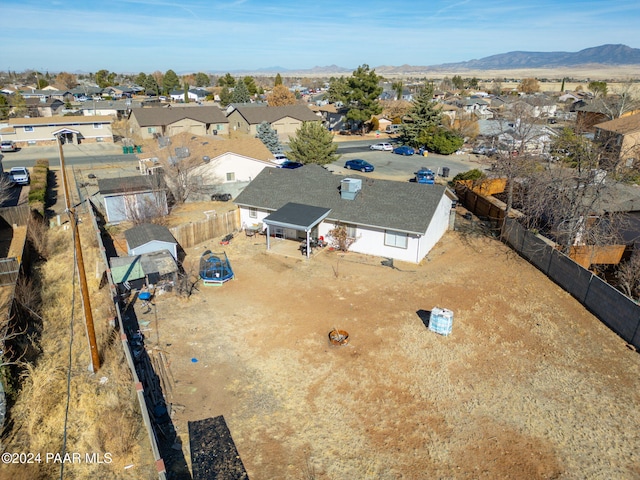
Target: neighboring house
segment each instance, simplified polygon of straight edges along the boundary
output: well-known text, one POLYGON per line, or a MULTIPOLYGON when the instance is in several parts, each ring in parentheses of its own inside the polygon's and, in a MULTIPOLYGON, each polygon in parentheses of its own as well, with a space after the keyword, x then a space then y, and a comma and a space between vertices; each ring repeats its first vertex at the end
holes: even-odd
POLYGON ((174 259, 178 260, 178 244, 168 228, 160 225, 145 223, 125 230, 124 235, 127 243, 128 255, 133 256, 169 250, 174 259))
POLYGON ((147 140, 142 147, 146 157, 140 160, 140 171, 143 173, 159 166, 170 164, 169 156, 175 157, 177 161, 184 161, 177 158, 176 148, 189 155, 184 159, 191 162, 195 159, 199 160, 199 165, 189 171, 189 180, 194 184, 193 193, 189 194, 188 201, 209 201, 213 193, 228 193, 234 197, 254 178, 265 168, 270 168, 278 166, 272 162, 274 156, 258 138, 244 137, 234 139, 225 139, 196 136, 184 133, 168 139, 169 143, 162 147, 159 141, 147 140))
POLYGON ((578 132, 594 132, 595 130, 594 126, 607 121, 611 119, 611 107, 601 98, 590 100, 580 100, 572 104, 571 110, 576 112, 576 128, 578 132))
POLYGON ((484 138, 487 146, 494 147, 506 151, 519 150, 538 155, 549 152, 550 146, 553 139, 557 134, 554 130, 544 125, 531 124, 527 124, 520 128, 517 123, 512 122, 505 120, 490 120, 479 120, 478 123, 480 137, 484 138))
MULTIPOLYGON (((113 143, 112 123, 114 119, 110 116, 53 116, 51 117, 27 118, 9 118, 9 129, 13 130, 12 136, 6 138, 14 141, 18 147, 56 145, 59 136, 63 143, 70 143, 74 144, 104 142, 113 143)), ((3 131, 3 139, 6 136, 3 131)))
POLYGON ((640 168, 640 114, 634 114, 594 125, 595 130, 594 141, 603 147, 605 153, 601 156, 600 167, 610 170, 616 170, 620 168, 640 168))
POLYGON ((25 99, 25 101, 29 117, 51 117, 55 115, 59 115, 65 106, 65 102, 57 99, 41 97, 39 98, 31 98, 25 99))
POLYGON ((556 100, 543 94, 538 94, 536 95, 524 95, 511 102, 504 104, 503 109, 507 112, 517 112, 516 115, 520 116, 521 112, 533 118, 544 117, 554 117, 557 109, 556 100))
MULTIPOLYGON (((192 88, 187 91, 187 96, 189 101, 200 102, 205 101, 207 96, 211 94, 210 92, 204 89, 200 88, 192 88)), ((170 96, 173 101, 178 102, 185 102, 185 90, 175 90, 170 92, 170 96)))
POLYGON ((109 115, 118 118, 127 118, 132 108, 140 108, 143 106, 143 102, 130 99, 126 99, 101 101, 103 100, 89 100, 82 102, 79 109, 85 116, 96 115, 109 115))
POLYGON ((228 114, 229 128, 236 131, 253 136, 257 135, 257 127, 264 122, 268 123, 278 134, 281 139, 285 139, 294 134, 301 126, 303 122, 322 122, 322 118, 314 113, 310 108, 305 105, 291 105, 278 107, 260 106, 237 106, 228 114))
POLYGON ((126 177, 98 179, 98 186, 108 223, 115 224, 125 221, 143 220, 149 218, 163 216, 168 214, 166 191, 164 184, 159 175, 140 175, 126 177))
POLYGON ((240 208, 241 221, 243 225, 264 224, 270 236, 294 240, 323 237, 328 240, 329 232, 339 225, 346 226, 348 236, 354 240, 349 251, 418 263, 422 260, 450 227, 454 214, 452 207, 455 196, 447 187, 440 185, 423 185, 415 183, 366 178, 359 176, 341 176, 332 174, 320 166, 311 164, 297 169, 265 169, 252 181, 234 201, 240 208))
POLYGON ((40 89, 31 88, 33 89, 21 90, 19 91, 24 99, 35 98, 39 100, 43 98, 46 99, 56 99, 65 102, 73 100, 73 94, 68 90, 58 90, 40 89))
POLYGON ((77 86, 70 90, 70 92, 73 96, 76 101, 84 101, 95 98, 100 100, 103 89, 97 86, 77 86))
POLYGON ((201 106, 181 107, 169 106, 165 107, 135 108, 130 111, 129 122, 129 127, 143 139, 157 138, 159 136, 174 136, 182 132, 186 132, 196 135, 226 135, 229 131, 229 121, 222 110, 216 106, 201 106))
POLYGON ((493 115, 489 108, 489 102, 479 97, 468 97, 464 98, 459 98, 449 102, 448 103, 461 109, 462 112, 468 114, 472 114, 480 118, 491 118, 493 115))

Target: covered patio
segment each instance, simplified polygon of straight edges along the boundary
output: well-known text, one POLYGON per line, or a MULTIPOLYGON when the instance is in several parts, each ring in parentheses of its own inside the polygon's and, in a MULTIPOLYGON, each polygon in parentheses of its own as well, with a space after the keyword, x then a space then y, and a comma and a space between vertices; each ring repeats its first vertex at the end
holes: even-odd
POLYGON ((284 205, 278 210, 264 218, 263 222, 266 226, 267 246, 267 250, 271 249, 272 236, 285 238, 287 231, 305 232, 302 251, 308 259, 311 256, 312 238, 311 232, 329 215, 332 209, 289 202, 284 205))

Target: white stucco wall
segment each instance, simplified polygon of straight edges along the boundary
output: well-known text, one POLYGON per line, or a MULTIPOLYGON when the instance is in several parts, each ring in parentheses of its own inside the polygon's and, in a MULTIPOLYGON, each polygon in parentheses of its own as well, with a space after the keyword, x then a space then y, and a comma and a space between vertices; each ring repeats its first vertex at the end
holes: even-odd
POLYGON ((254 178, 265 168, 273 168, 277 165, 233 153, 228 152, 212 159, 208 163, 204 163, 195 169, 192 174, 201 176, 203 185, 211 185, 240 182, 249 182, 254 178), (229 181, 228 176, 231 172, 233 175, 233 179, 229 181))

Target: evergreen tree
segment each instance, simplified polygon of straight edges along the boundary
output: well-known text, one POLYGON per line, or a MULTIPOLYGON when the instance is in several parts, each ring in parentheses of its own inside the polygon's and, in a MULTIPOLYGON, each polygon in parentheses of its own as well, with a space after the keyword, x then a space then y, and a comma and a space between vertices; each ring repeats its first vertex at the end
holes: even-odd
POLYGON ((295 136, 289 141, 290 152, 286 155, 293 160, 306 164, 312 163, 322 165, 328 164, 337 160, 341 156, 336 153, 338 146, 333 143, 333 135, 323 126, 318 122, 303 122, 302 126, 297 130, 295 136))
POLYGON ((250 95, 246 85, 242 80, 236 84, 231 97, 231 103, 246 103, 250 102, 250 95))
POLYGON ((459 75, 454 75, 451 80, 454 87, 458 89, 463 89, 465 84, 464 79, 459 75))
POLYGON ((147 76, 144 72, 140 72, 135 78, 134 81, 137 85, 142 86, 144 86, 146 82, 147 78, 147 76))
POLYGON ((13 110, 17 118, 18 117, 23 117, 28 114, 28 110, 25 99, 20 92, 15 92, 13 99, 13 110))
POLYGON ((335 103, 339 101, 344 103, 346 101, 347 91, 347 83, 345 77, 334 78, 332 77, 329 81, 329 87, 326 96, 327 100, 331 103, 335 103))
POLYGON ((246 76, 243 78, 243 82, 247 88, 247 90, 251 96, 255 95, 256 94, 258 89, 257 88, 254 78, 250 76, 246 76))
POLYGON ((408 119, 403 125, 400 131, 400 139, 403 143, 416 147, 424 145, 423 138, 425 132, 441 125, 441 113, 433 99, 433 95, 434 89, 433 84, 427 84, 412 101, 412 110, 407 114, 408 119))
POLYGON ((145 94, 159 95, 159 89, 160 91, 158 84, 156 80, 153 76, 149 75, 150 76, 146 76, 146 78, 144 82, 141 86, 145 89, 145 94))
POLYGON ((257 130, 257 136, 262 142, 273 154, 282 152, 282 147, 279 140, 277 132, 274 130, 268 122, 263 122, 258 125, 257 130))
POLYGON ((9 104, 5 95, 1 94, 0 95, 0 120, 4 120, 8 118, 10 110, 9 104))
POLYGON ((175 90, 179 88, 181 83, 179 78, 176 73, 172 70, 168 70, 163 76, 162 85, 162 89, 165 94, 169 94, 170 92, 175 90))
POLYGON ((282 78, 280 74, 281 73, 277 73, 274 83, 274 87, 283 84, 282 78))
POLYGON ((225 107, 231 103, 232 103, 232 94, 228 87, 224 86, 221 90, 219 95, 221 106, 225 107))
POLYGON ((109 71, 104 69, 103 69, 96 72, 95 77, 95 81, 97 85, 101 88, 105 88, 111 85, 109 82, 109 71))
POLYGON ((205 87, 210 85, 210 79, 208 75, 202 72, 200 72, 196 74, 195 79, 195 85, 198 87, 205 87))
POLYGON ((232 88, 235 86, 236 82, 234 78, 230 73, 226 73, 225 76, 219 78, 218 81, 218 86, 232 88))
POLYGON ((375 72, 375 70, 370 70, 368 65, 363 64, 354 71, 351 77, 347 78, 347 92, 346 101, 349 110, 345 116, 349 121, 362 129, 365 122, 369 121, 373 115, 381 114, 382 108, 379 102, 379 97, 384 89, 379 85, 381 78, 375 72))

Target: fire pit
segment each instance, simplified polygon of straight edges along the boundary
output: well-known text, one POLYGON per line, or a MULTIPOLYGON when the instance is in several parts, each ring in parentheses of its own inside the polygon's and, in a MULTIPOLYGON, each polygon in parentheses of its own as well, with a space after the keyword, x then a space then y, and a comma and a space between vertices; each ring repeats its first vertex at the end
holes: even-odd
POLYGON ((328 335, 330 343, 334 345, 340 346, 347 345, 349 341, 349 336, 348 332, 334 328, 328 335))

